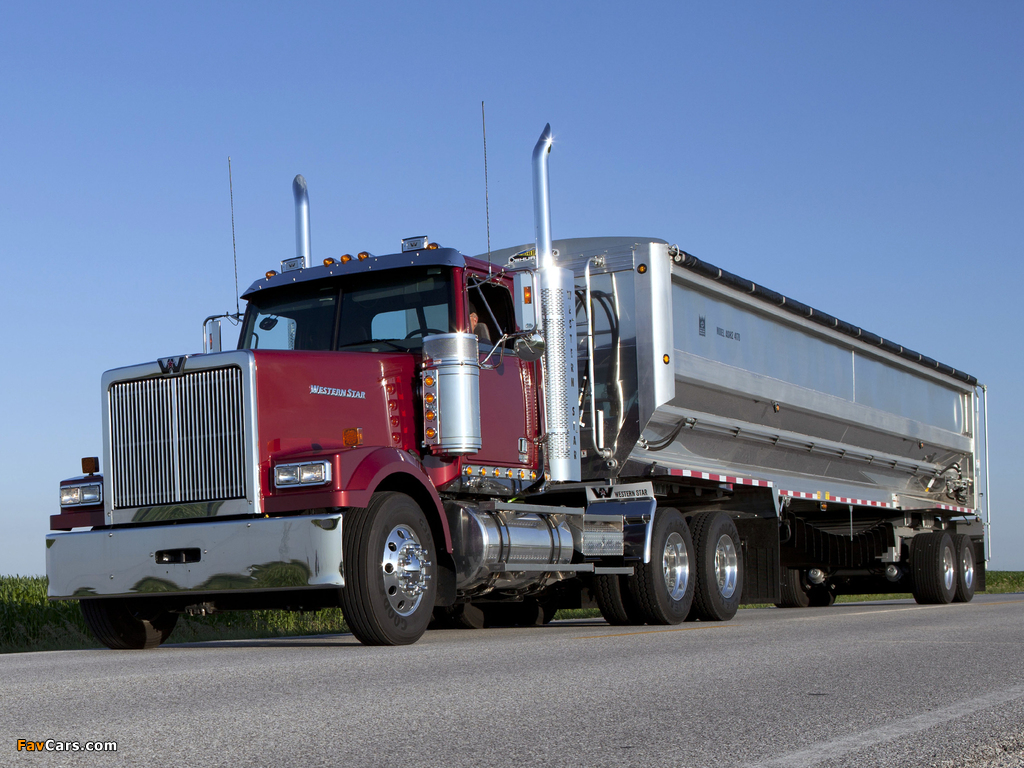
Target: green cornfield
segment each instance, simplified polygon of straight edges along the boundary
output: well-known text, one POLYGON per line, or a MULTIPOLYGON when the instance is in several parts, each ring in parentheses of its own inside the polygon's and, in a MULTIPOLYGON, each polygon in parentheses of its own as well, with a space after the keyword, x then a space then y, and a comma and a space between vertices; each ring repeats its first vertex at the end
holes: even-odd
MULTIPOLYGON (((47 581, 45 577, 0 576, 0 653, 100 648, 87 630, 77 603, 69 601, 51 602, 46 599, 47 581)), ((168 642, 177 643, 343 633, 349 631, 339 608, 329 608, 314 612, 295 612, 266 610, 231 612, 202 617, 181 616, 168 642)), ((1024 572, 991 571, 986 574, 987 593, 1024 592, 1024 572)), ((840 595, 839 602, 891 599, 910 595, 840 595)), ((598 617, 597 610, 567 610, 558 612, 556 619, 598 617)))

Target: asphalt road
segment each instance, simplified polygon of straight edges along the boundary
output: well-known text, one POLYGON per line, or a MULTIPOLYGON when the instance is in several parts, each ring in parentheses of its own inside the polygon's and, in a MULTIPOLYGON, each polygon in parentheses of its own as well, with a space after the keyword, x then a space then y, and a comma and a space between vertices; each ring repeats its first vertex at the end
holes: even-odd
POLYGON ((898 766, 1024 766, 1024 595, 977 596, 972 603, 925 607, 906 601, 838 605, 828 609, 744 610, 730 623, 631 628, 611 627, 599 620, 556 623, 544 628, 430 632, 416 645, 400 648, 363 648, 350 636, 226 642, 171 646, 148 652, 80 651, 0 656, 0 765, 297 766, 491 767, 510 766, 769 766, 773 768, 898 766), (17 740, 117 741, 117 754, 17 752, 17 740))

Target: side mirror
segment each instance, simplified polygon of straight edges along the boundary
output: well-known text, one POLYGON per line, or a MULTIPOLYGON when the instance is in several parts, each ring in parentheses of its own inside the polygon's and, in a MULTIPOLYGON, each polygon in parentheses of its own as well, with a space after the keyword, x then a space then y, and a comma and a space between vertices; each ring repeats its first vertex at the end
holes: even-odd
POLYGON ((221 329, 221 318, 208 318, 204 324, 204 353, 209 353, 222 351, 221 329))
POLYGON ((545 344, 543 337, 536 333, 533 333, 516 338, 514 345, 514 349, 518 357, 522 360, 528 362, 532 362, 541 358, 544 354, 545 344))

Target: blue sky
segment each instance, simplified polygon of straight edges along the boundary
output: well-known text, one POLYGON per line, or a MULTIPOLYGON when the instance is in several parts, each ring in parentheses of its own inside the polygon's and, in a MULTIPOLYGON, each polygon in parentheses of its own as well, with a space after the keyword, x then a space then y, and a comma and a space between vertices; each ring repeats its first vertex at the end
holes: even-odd
POLYGON ((301 171, 310 183, 313 256, 396 251, 401 237, 422 234, 471 254, 486 250, 479 102, 486 99, 492 245, 496 248, 532 240, 529 152, 546 121, 557 136, 551 166, 554 237, 633 235, 662 237, 713 263, 974 374, 990 387, 994 568, 1024 569, 1024 522, 1012 491, 1024 452, 1021 377, 1024 122, 1024 7, 1017 3, 436 3, 428 4, 112 4, 4 4, 0 9, 0 246, 6 300, 0 340, 0 573, 42 573, 48 516, 57 511, 57 482, 78 472, 79 457, 100 453, 100 374, 110 368, 199 349, 201 318, 235 308, 226 160, 232 156, 240 288, 295 251, 290 179, 301 171))

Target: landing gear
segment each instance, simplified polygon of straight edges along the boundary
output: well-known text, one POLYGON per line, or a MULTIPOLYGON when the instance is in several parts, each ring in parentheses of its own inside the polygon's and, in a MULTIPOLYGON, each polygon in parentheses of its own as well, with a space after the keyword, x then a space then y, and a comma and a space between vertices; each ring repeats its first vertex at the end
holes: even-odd
POLYGON ((957 602, 971 602, 975 592, 975 552, 973 542, 969 536, 962 534, 952 536, 956 554, 957 572, 957 584, 953 600, 957 602))
MULTIPOLYGON (((911 540, 910 555, 912 574, 912 590, 915 600, 921 604, 943 604, 952 602, 957 591, 958 583, 957 553, 951 535, 944 530, 930 533, 918 534, 911 540)), ((973 567, 971 568, 971 578, 973 584, 973 567)))
POLYGON ((118 598, 81 599, 80 605, 86 625, 99 642, 111 649, 126 650, 154 649, 167 640, 176 625, 178 615, 162 609, 151 601, 118 598))
POLYGON ((401 493, 385 492, 374 495, 367 509, 355 509, 345 513, 343 544, 345 586, 342 592, 343 613, 356 638, 366 645, 400 645, 413 643, 421 637, 431 618, 435 600, 436 585, 434 567, 435 555, 433 538, 424 513, 412 499, 401 493))
POLYGON ((690 522, 696 556, 696 591, 688 620, 728 621, 736 615, 740 602, 743 579, 743 561, 739 551, 739 536, 736 528, 730 517, 723 512, 706 512, 694 516, 690 522))

